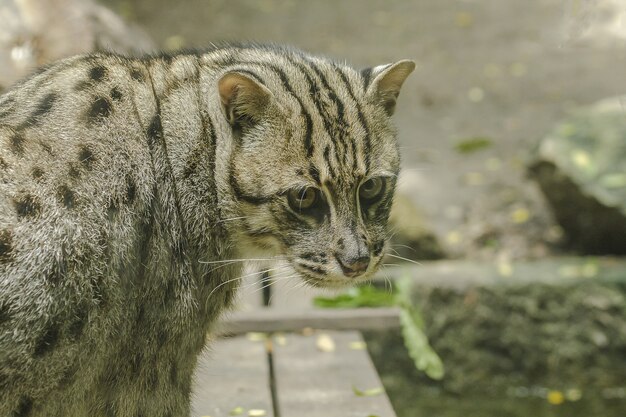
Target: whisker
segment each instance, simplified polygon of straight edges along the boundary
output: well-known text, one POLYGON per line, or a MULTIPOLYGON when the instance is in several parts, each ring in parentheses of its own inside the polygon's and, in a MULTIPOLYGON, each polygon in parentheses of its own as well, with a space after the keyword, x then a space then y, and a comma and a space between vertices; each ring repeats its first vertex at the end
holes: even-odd
POLYGON ((244 262, 248 261, 252 262, 255 261, 270 261, 282 258, 279 256, 275 256, 277 257, 269 258, 253 258, 231 259, 224 260, 208 261, 198 261, 199 263, 206 264, 215 264, 229 262, 235 263, 236 262, 244 262))
POLYGON ((392 244, 391 247, 402 247, 410 250, 414 252, 416 252, 418 251, 414 248, 407 245, 399 244, 392 244))
POLYGON ((260 271, 256 271, 252 273, 247 274, 226 280, 218 285, 211 291, 207 297, 207 299, 210 298, 213 293, 223 286, 241 279, 258 274, 264 273, 272 271, 283 268, 285 266, 280 266, 276 268, 271 268, 266 270, 260 271))
POLYGON ((387 252, 387 256, 389 256, 406 261, 417 265, 422 266, 422 264, 416 261, 406 258, 396 255, 388 253, 387 252))
POLYGON ((252 294, 254 294, 266 288, 279 281, 283 281, 297 276, 296 274, 292 274, 292 275, 285 276, 277 278, 270 278, 266 280, 267 284, 265 284, 259 288, 253 291, 252 294))
POLYGON ((247 219, 249 217, 247 216, 241 216, 239 217, 235 217, 223 219, 219 220, 218 223, 220 223, 237 220, 247 219))

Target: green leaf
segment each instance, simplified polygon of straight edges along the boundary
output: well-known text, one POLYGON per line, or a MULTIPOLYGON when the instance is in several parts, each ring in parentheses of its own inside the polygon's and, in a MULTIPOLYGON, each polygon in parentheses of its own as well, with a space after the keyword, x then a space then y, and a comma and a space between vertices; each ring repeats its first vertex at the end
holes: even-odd
POLYGON ((394 305, 394 296, 390 291, 382 290, 372 286, 363 286, 352 289, 347 293, 342 294, 335 297, 315 297, 314 304, 319 307, 326 308, 347 308, 370 307, 381 307, 394 305))
POLYGON ((487 148, 492 145, 492 140, 488 138, 484 137, 474 137, 456 143, 455 148, 458 152, 464 154, 468 154, 476 152, 487 148))
POLYGON ((379 395, 383 393, 384 391, 382 387, 378 387, 364 390, 361 390, 354 386, 352 387, 353 391, 357 396, 362 397, 367 397, 379 395))
POLYGON ((424 326, 422 317, 418 310, 412 305, 410 297, 410 277, 398 281, 396 298, 398 306, 401 308, 400 315, 401 329, 405 345, 408 351, 409 355, 413 360, 416 368, 426 373, 426 375, 435 380, 439 380, 443 378, 445 372, 443 363, 440 358, 430 345, 427 337, 423 330, 424 326))
POLYGON ((442 361, 429 344, 426 336, 416 322, 410 311, 406 309, 402 309, 400 313, 400 318, 405 345, 407 348, 409 355, 413 360, 416 367, 434 380, 439 380, 443 378, 444 374, 444 367, 442 361))
POLYGON ((242 415, 244 412, 245 411, 243 407, 237 407, 230 411, 229 415, 231 416, 235 416, 242 415))

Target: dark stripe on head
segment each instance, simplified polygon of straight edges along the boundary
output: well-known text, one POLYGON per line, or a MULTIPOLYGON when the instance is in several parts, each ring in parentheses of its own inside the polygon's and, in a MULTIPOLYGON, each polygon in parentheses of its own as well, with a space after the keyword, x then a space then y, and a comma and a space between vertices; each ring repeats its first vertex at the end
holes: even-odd
POLYGON ((363 86, 365 92, 368 88, 370 83, 373 70, 372 68, 368 68, 361 70, 361 72, 360 73, 363 79, 363 86))
POLYGON ((323 156, 329 171, 330 176, 336 181, 339 179, 336 172, 333 167, 331 162, 330 153, 330 146, 326 145, 323 152, 323 156))
POLYGON ((266 86, 265 85, 265 82, 259 75, 254 72, 247 69, 235 67, 233 68, 229 68, 229 71, 231 71, 247 75, 251 78, 252 78, 262 85, 266 86))
POLYGON ((279 67, 275 65, 262 62, 245 62, 248 65, 258 66, 265 69, 269 69, 273 73, 279 78, 284 89, 296 99, 301 109, 302 114, 305 119, 305 133, 304 146, 307 152, 307 156, 311 157, 314 149, 312 141, 312 136, 313 122, 311 116, 306 109, 300 97, 294 91, 285 72, 279 67))
POLYGON ((345 130, 348 125, 348 123, 345 118, 345 106, 334 89, 330 85, 325 75, 322 70, 318 67, 316 63, 312 60, 307 59, 308 64, 314 71, 320 79, 325 89, 328 93, 330 98, 333 102, 337 108, 337 114, 342 131, 341 132, 342 135, 345 135, 345 130))
POLYGON ((312 164, 310 164, 309 169, 309 174, 314 181, 319 185, 321 185, 321 179, 320 181, 319 171, 317 167, 316 167, 312 164))
MULTIPOLYGON (((325 133, 336 143, 335 138, 328 113, 322 106, 321 100, 318 99, 320 88, 315 82, 309 73, 307 67, 301 63, 296 61, 289 56, 287 56, 288 61, 293 65, 297 67, 306 80, 309 94, 319 115, 322 120, 325 133)), ((345 147, 345 142, 341 144, 345 147)))
POLYGON ((370 130, 362 110, 360 102, 356 98, 353 91, 352 87, 347 77, 340 67, 334 65, 335 70, 340 77, 344 84, 350 96, 355 103, 356 104, 357 116, 365 132, 364 145, 364 149, 360 152, 364 155, 365 161, 365 165, 366 173, 369 172, 370 166, 371 142, 371 135, 370 130))
POLYGON ((249 194, 244 192, 241 188, 238 182, 236 177, 233 172, 232 167, 231 168, 229 178, 230 185, 234 195, 236 199, 252 204, 257 205, 265 204, 271 201, 273 196, 258 196, 249 194))

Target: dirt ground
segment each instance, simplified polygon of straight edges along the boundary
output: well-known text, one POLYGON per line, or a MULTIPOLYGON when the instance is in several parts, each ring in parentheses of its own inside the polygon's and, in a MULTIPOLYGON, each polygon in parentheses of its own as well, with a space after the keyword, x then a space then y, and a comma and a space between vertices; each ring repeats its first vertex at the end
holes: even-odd
POLYGON ((341 1, 251 0, 236 1, 212 0, 110 0, 102 1, 123 16, 140 24, 165 48, 200 47, 217 40, 251 40, 287 43, 364 67, 411 57, 419 67, 403 88, 396 117, 405 169, 402 189, 423 212, 428 222, 451 256, 522 258, 543 256, 551 251, 549 243, 558 240, 559 230, 554 227, 536 187, 525 178, 525 163, 538 140, 572 108, 626 92, 626 39, 626 19, 619 11, 626 10, 623 0, 345 0, 341 1), (457 144, 478 137, 486 146, 472 153, 458 152, 457 144))

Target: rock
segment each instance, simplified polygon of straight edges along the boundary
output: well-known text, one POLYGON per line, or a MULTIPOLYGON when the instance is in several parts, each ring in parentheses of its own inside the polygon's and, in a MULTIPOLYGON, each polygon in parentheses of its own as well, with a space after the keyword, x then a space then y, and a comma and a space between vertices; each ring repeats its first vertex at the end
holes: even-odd
POLYGON ((554 213, 554 217, 563 229, 567 246, 584 254, 626 254, 626 97, 617 97, 604 100, 586 109, 580 110, 558 125, 541 141, 536 158, 529 168, 529 173, 539 184, 554 213))
POLYGON ((146 34, 137 28, 126 24, 114 13, 90 0, 0 0, 0 91, 31 72, 35 68, 65 57, 77 54, 105 50, 125 54, 135 54, 154 51, 155 45, 146 34))

